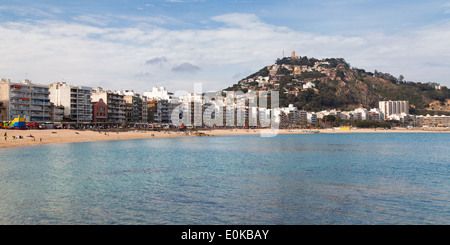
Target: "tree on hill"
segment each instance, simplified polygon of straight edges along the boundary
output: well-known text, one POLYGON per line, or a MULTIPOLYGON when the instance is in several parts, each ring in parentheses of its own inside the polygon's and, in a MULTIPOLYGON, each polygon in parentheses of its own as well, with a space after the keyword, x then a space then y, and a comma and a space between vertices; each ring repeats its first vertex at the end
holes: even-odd
POLYGON ((246 77, 245 79, 254 78, 260 76, 265 77, 269 76, 269 69, 268 71, 267 67, 265 67, 256 72, 246 77))
POLYGON ((311 67, 314 66, 315 62, 319 61, 320 60, 313 58, 309 58, 305 56, 303 56, 298 59, 294 59, 290 57, 284 57, 281 59, 277 59, 275 63, 278 65, 286 64, 287 65, 306 65, 311 67))

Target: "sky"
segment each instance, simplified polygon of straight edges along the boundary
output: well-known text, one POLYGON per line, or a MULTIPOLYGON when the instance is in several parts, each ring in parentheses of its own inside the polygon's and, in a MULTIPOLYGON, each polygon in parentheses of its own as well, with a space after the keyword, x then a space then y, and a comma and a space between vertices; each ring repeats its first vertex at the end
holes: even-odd
POLYGON ((151 90, 153 86, 164 86, 171 91, 193 91, 195 83, 201 83, 204 91, 216 91, 228 87, 265 66, 273 64, 277 58, 290 55, 294 49, 297 55, 318 58, 343 58, 352 66, 372 72, 376 70, 396 76, 404 75, 406 81, 423 82, 434 82, 450 86, 450 0, 417 1, 354 0, 331 1, 325 0, 306 1, 280 0, 275 1, 257 0, 133 0, 62 1, 52 0, 0 0, 0 77, 14 81, 30 80, 39 84, 49 84, 55 82, 65 82, 72 85, 98 87, 111 90, 133 90, 139 93, 151 90))

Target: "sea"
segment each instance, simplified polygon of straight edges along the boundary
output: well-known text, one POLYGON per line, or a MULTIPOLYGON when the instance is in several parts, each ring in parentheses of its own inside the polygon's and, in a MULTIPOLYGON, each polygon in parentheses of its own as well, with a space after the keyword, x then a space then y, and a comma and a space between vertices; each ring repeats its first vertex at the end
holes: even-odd
POLYGON ((70 143, 0 149, 0 224, 53 225, 77 224, 86 225, 417 225, 450 225, 450 133, 342 133, 337 134, 281 134, 274 137, 262 137, 258 135, 162 138, 70 143))

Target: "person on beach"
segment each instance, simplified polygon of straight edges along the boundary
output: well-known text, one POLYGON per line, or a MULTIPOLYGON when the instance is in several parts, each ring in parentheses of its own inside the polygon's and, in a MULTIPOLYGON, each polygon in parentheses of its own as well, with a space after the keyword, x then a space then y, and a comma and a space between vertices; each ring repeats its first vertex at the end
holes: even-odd
POLYGON ((4 135, 5 141, 7 140, 7 135, 6 131, 4 135))

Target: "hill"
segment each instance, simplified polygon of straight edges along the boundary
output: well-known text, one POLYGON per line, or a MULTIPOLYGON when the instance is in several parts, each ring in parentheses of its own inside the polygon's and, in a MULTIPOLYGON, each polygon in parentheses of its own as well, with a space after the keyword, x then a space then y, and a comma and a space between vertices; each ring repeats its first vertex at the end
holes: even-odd
POLYGON ((223 90, 226 91, 265 91, 276 90, 280 91, 280 106, 285 107, 292 104, 300 109, 310 111, 319 111, 328 109, 351 110, 359 107, 370 108, 378 108, 378 102, 384 100, 408 100, 411 106, 410 114, 440 114, 450 115, 450 89, 435 83, 427 83, 404 81, 403 76, 395 77, 388 73, 370 72, 350 66, 343 58, 330 58, 318 60, 313 58, 293 56, 275 60, 275 64, 267 66, 241 80, 237 83, 223 90))

